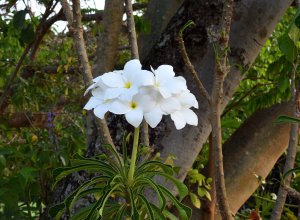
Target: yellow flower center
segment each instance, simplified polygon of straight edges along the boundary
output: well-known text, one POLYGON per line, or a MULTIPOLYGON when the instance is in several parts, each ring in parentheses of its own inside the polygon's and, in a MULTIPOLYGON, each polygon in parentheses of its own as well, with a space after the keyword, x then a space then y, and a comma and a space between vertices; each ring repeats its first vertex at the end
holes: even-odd
POLYGON ((131 102, 130 106, 133 110, 134 109, 137 107, 137 103, 135 102, 131 102))
POLYGON ((131 83, 130 82, 126 82, 124 85, 124 88, 128 89, 131 88, 131 83))

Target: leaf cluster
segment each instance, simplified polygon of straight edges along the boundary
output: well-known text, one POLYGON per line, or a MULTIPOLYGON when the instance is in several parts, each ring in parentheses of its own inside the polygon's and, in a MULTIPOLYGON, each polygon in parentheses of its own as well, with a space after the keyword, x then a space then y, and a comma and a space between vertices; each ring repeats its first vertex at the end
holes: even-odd
POLYGON ((188 188, 174 177, 175 172, 173 167, 157 160, 149 160, 139 163, 136 167, 133 182, 128 182, 128 175, 130 162, 127 155, 126 144, 129 139, 124 137, 123 144, 123 156, 121 157, 115 149, 109 145, 105 145, 106 149, 110 152, 110 157, 102 154, 92 158, 87 158, 77 155, 71 161, 71 166, 56 169, 54 172, 55 184, 70 174, 82 170, 95 174, 95 177, 87 181, 66 197, 63 203, 57 205, 51 208, 50 213, 57 220, 65 211, 73 216, 70 219, 123 219, 130 218, 135 220, 142 219, 178 219, 175 215, 168 211, 168 200, 177 208, 179 219, 189 219, 191 215, 191 209, 181 203, 182 199, 188 194, 188 188), (76 213, 72 215, 72 211, 74 205, 78 199, 87 195, 93 195, 96 199, 95 203, 80 210, 76 213), (166 188, 162 185, 157 183, 152 179, 157 175, 173 183, 177 188, 179 195, 178 199, 166 188), (156 193, 157 199, 157 203, 148 201, 145 195, 145 189, 151 189, 156 193))

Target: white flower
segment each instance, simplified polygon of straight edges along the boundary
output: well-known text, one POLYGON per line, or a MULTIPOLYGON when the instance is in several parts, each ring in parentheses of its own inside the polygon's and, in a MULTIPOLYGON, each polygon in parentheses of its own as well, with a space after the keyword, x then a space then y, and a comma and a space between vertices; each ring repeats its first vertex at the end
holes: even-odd
POLYGON ((130 61, 125 64, 123 71, 117 71, 106 73, 101 77, 104 84, 108 87, 105 92, 105 99, 119 98, 125 101, 130 101, 134 95, 138 93, 139 88, 143 86, 149 86, 154 84, 154 79, 153 74, 149 71, 141 70, 141 66, 140 61, 135 59, 130 61))
POLYGON ((160 65, 155 71, 151 66, 152 71, 155 75, 155 80, 154 85, 155 87, 160 93, 164 98, 169 98, 173 94, 177 94, 187 89, 186 82, 186 80, 182 77, 175 77, 175 74, 173 70, 173 67, 169 65, 160 65))
POLYGON ((106 112, 109 111, 114 100, 106 100, 96 97, 92 96, 84 107, 84 109, 89 110, 94 109, 94 113, 98 118, 103 119, 105 115, 106 112))
POLYGON ((198 121, 197 115, 189 108, 193 107, 198 108, 198 103, 194 95, 187 89, 186 80, 182 77, 176 77, 172 66, 166 65, 162 65, 152 72, 141 69, 141 65, 139 60, 131 60, 124 65, 124 70, 109 72, 102 75, 94 79, 92 85, 88 87, 85 93, 91 91, 92 96, 84 107, 87 111, 93 109, 96 116, 103 119, 107 111, 111 112, 115 114, 124 114, 127 121, 135 127, 139 126, 144 118, 147 123, 154 129, 162 119, 163 115, 170 115, 177 129, 182 129, 186 124, 197 125, 198 121))
MULTIPOLYGON (((114 101, 110 107, 109 111, 115 114, 124 114, 126 119, 129 123, 135 127, 138 127, 141 123, 143 119, 145 113, 152 110, 156 104, 155 99, 155 98, 148 94, 145 93, 147 92, 140 91, 139 93, 133 96, 131 101, 118 100, 114 101)), ((153 117, 148 117, 146 118, 145 118, 147 123, 149 124, 153 124, 156 119, 153 117)))
POLYGON ((171 117, 171 118, 174 122, 176 129, 180 130, 181 129, 187 124, 193 125, 196 126, 198 125, 198 118, 196 114, 189 108, 193 107, 198 108, 198 103, 194 95, 187 91, 177 96, 176 97, 180 103, 181 107, 180 109, 170 113, 171 117))

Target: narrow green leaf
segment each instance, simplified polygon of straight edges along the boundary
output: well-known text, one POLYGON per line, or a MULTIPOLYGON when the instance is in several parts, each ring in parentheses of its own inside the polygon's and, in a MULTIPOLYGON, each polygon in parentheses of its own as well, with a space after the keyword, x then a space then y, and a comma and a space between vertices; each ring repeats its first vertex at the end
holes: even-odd
POLYGON ((147 200, 142 194, 138 194, 139 198, 142 200, 145 205, 150 218, 150 220, 155 220, 153 211, 151 207, 149 202, 147 200))
POLYGON ((296 167, 296 168, 291 169, 285 173, 284 174, 282 178, 285 179, 287 176, 288 175, 291 173, 295 172, 296 173, 300 171, 300 167, 296 167))
POLYGON ((148 161, 144 163, 137 167, 136 171, 137 175, 138 175, 148 169, 151 170, 158 169, 156 168, 161 168, 166 174, 173 175, 174 173, 172 166, 168 165, 165 164, 159 161, 148 161))
POLYGON ((116 215, 114 219, 117 220, 123 220, 123 217, 126 210, 126 204, 124 204, 120 207, 122 208, 119 208, 116 215))
POLYGON ((179 199, 180 201, 188 194, 188 190, 187 186, 183 183, 179 181, 175 178, 174 177, 162 172, 158 171, 144 171, 145 174, 150 173, 154 175, 158 175, 163 176, 168 180, 169 180, 177 187, 179 195, 179 199))
POLYGON ((288 116, 282 115, 283 116, 279 116, 276 120, 275 122, 278 123, 300 123, 300 119, 288 116))
POLYGON ((184 220, 188 220, 191 216, 191 209, 178 201, 177 198, 172 195, 173 194, 169 192, 169 190, 164 187, 160 185, 158 185, 159 187, 162 191, 172 202, 176 207, 178 211, 180 218, 180 219, 184 220))
POLYGON ((81 194, 83 192, 90 186, 100 182, 108 181, 111 178, 108 176, 101 176, 99 177, 95 177, 88 181, 87 181, 80 186, 74 191, 70 194, 68 196, 65 200, 65 205, 67 210, 69 211, 71 210, 74 203, 78 198, 81 194))
POLYGON ((64 203, 60 203, 60 204, 55 205, 50 208, 49 211, 50 216, 51 216, 55 219, 59 219, 65 208, 65 204, 64 203))
POLYGON ((95 205, 91 204, 83 208, 81 208, 78 212, 77 211, 75 215, 70 218, 70 220, 80 220, 85 219, 85 218, 90 211, 93 207, 95 205))
POLYGON ((73 166, 75 167, 70 167, 58 168, 53 171, 53 175, 55 180, 56 180, 53 186, 54 187, 61 179, 74 172, 83 170, 95 172, 100 172, 105 173, 111 176, 115 175, 114 174, 114 172, 112 172, 107 168, 99 165, 91 164, 82 164, 84 165, 73 166))
POLYGON ((100 216, 102 216, 103 210, 108 199, 111 194, 119 187, 120 187, 121 184, 119 183, 115 184, 111 189, 111 190, 106 193, 103 197, 102 202, 101 201, 99 208, 100 206, 99 212, 100 216))
POLYGON ((152 209, 154 212, 156 219, 163 220, 165 220, 166 219, 161 210, 153 204, 151 202, 150 205, 152 209))
POLYGON ((134 199, 133 193, 131 188, 128 189, 130 199, 131 209, 131 217, 135 220, 139 220, 139 215, 134 199))
POLYGON ((163 211, 164 217, 165 215, 168 219, 173 220, 178 220, 178 218, 173 214, 167 210, 165 210, 163 211))
POLYGON ((141 177, 136 180, 136 186, 137 184, 139 188, 141 183, 142 182, 147 184, 145 185, 147 185, 153 188, 156 192, 157 193, 160 206, 161 211, 165 209, 166 205, 166 200, 163 193, 161 191, 157 184, 150 178, 146 177, 141 177))

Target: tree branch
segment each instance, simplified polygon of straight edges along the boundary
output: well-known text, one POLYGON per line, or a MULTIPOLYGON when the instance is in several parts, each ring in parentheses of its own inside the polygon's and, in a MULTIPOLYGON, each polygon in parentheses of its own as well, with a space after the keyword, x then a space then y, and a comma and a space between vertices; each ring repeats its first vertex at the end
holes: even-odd
POLYGON ((218 207, 222 217, 222 219, 233 219, 230 210, 226 190, 224 174, 223 161, 222 144, 221 121, 221 102, 223 98, 223 88, 224 80, 226 76, 229 71, 229 67, 227 63, 228 46, 230 30, 232 16, 233 10, 233 0, 225 0, 223 7, 223 11, 220 31, 220 35, 215 56, 215 72, 213 84, 212 94, 211 115, 212 137, 212 146, 213 150, 215 183, 217 200, 219 207, 218 207))
MULTIPOLYGON (((129 37, 129 41, 131 49, 131 55, 133 59, 139 59, 139 53, 138 49, 136 32, 135 28, 135 24, 133 14, 133 9, 131 0, 125 0, 125 6, 127 18, 127 22, 129 37)), ((148 126, 145 120, 143 120, 141 127, 141 135, 142 143, 143 143, 147 146, 149 146, 149 131, 148 126)))
MULTIPOLYGON (((285 173, 294 167, 295 159, 297 151, 298 139, 298 130, 299 126, 298 123, 292 123, 291 126, 290 132, 290 136, 286 160, 283 172, 285 173)), ((272 211, 271 219, 273 220, 277 220, 281 219, 281 216, 285 202, 287 194, 287 190, 285 190, 283 186, 284 186, 289 187, 290 185, 291 178, 291 174, 288 174, 283 181, 283 185, 279 188, 278 197, 276 201, 274 209, 272 211)), ((298 64, 294 64, 294 68, 292 73, 291 82, 291 86, 292 102, 291 107, 293 110, 293 117, 298 117, 297 110, 297 101, 299 98, 299 87, 296 91, 295 80, 296 71, 298 64)))
MULTIPOLYGON (((80 64, 81 70, 82 70, 85 84, 88 85, 92 83, 92 73, 87 54, 85 44, 83 37, 83 31, 81 22, 81 18, 80 1, 78 0, 73 0, 73 15, 71 9, 67 1, 68 0, 61 0, 61 2, 63 9, 68 21, 69 27, 73 37, 76 50, 80 64)), ((97 120, 101 136, 102 136, 104 142, 110 144, 114 147, 116 147, 114 145, 111 137, 105 120, 97 120)))

